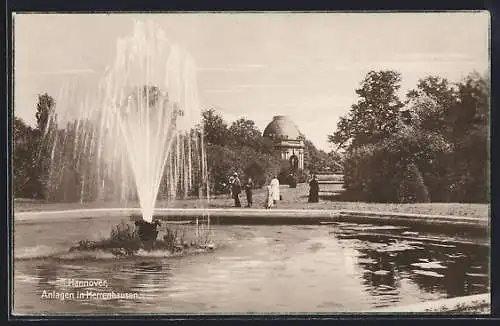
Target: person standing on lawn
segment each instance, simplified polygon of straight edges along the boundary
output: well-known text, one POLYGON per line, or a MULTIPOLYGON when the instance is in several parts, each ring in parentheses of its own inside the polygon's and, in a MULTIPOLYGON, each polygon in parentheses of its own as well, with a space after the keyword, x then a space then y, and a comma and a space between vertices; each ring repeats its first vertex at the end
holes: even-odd
POLYGON ((233 198, 232 186, 234 179, 234 175, 233 175, 229 177, 228 182, 228 186, 229 198, 233 198))
POLYGON ((308 202, 319 202, 319 184, 316 175, 315 176, 314 174, 312 179, 309 183, 310 188, 309 191, 309 195, 308 202))
POLYGON ((274 176, 270 183, 271 190, 273 202, 274 205, 276 205, 280 199, 280 191, 279 186, 280 184, 278 179, 277 176, 274 176))
POLYGON ((238 178, 238 174, 235 172, 233 175, 233 180, 231 184, 231 189, 232 193, 235 203, 235 207, 241 207, 241 203, 240 200, 239 195, 241 192, 242 188, 240 179, 238 178))
POLYGON ((254 187, 254 183, 251 177, 248 177, 248 179, 245 185, 245 189, 247 201, 247 207, 251 207, 253 203, 252 196, 252 192, 254 187))
POLYGON ((266 186, 266 195, 265 208, 267 209, 271 209, 273 205, 273 199, 271 186, 270 184, 266 186))

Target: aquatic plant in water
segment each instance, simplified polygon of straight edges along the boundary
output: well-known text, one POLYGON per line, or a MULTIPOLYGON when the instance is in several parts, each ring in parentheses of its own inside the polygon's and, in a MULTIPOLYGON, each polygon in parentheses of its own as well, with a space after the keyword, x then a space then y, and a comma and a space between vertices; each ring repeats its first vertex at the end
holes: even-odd
POLYGON ((195 241, 186 241, 185 229, 166 226, 159 231, 164 234, 160 239, 156 239, 150 243, 144 243, 140 238, 138 232, 138 228, 123 221, 111 229, 109 238, 96 241, 88 240, 80 240, 76 246, 70 248, 70 252, 79 251, 94 251, 99 250, 109 252, 118 257, 125 257, 134 256, 138 251, 142 249, 150 251, 153 250, 165 251, 172 254, 182 253, 190 249, 200 249, 209 250, 214 249, 214 245, 207 241, 209 235, 198 235, 195 241))

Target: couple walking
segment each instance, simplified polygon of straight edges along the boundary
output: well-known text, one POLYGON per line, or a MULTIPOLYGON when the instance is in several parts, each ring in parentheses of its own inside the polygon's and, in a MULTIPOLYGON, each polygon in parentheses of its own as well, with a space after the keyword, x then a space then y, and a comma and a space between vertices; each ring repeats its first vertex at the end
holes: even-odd
MULTIPOLYGON (((235 172, 230 180, 230 183, 232 195, 235 202, 235 207, 241 207, 241 204, 239 196, 242 190, 242 185, 237 173, 235 172)), ((252 190, 254 186, 254 183, 251 177, 247 177, 249 178, 245 184, 245 190, 247 201, 247 207, 251 207, 253 202, 252 197, 252 190)))

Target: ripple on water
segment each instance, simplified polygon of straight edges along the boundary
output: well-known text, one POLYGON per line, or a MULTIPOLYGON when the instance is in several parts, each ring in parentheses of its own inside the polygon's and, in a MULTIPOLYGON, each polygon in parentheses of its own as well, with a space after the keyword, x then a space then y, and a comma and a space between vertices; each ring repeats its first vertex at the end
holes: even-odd
POLYGON ((296 226, 295 228, 298 230, 315 230, 318 228, 314 226, 296 226))
POLYGON ((396 289, 392 286, 384 284, 380 284, 379 286, 378 284, 378 288, 384 290, 394 290, 396 289))
POLYGON ((432 262, 428 262, 416 263, 412 263, 411 266, 418 267, 424 269, 446 269, 447 267, 440 264, 440 262, 436 261, 432 262))
POLYGON ((488 274, 480 273, 467 273, 464 275, 471 277, 484 278, 488 278, 489 276, 488 274))
POLYGON ((29 283, 38 283, 41 279, 40 277, 24 274, 20 274, 16 273, 15 276, 15 280, 16 282, 29 283))
POLYGON ((456 253, 458 254, 446 254, 447 257, 454 259, 460 258, 464 258, 467 256, 461 253, 456 253))
POLYGON ((322 302, 315 306, 319 309, 325 309, 327 308, 332 310, 330 311, 340 311, 344 310, 344 306, 342 303, 330 301, 326 301, 322 302))
POLYGON ((378 271, 374 271, 373 274, 376 275, 381 275, 379 276, 387 275, 391 272, 387 270, 376 270, 378 271))
POLYGON ((431 277, 442 278, 445 276, 443 275, 432 271, 422 270, 413 270, 412 272, 416 274, 427 276, 431 277))
POLYGON ((251 240, 254 242, 259 243, 266 243, 268 242, 268 238, 264 237, 255 237, 251 240))
POLYGON ((14 252, 14 258, 22 260, 26 259, 30 259, 47 258, 56 255, 61 252, 61 250, 50 246, 44 245, 37 245, 32 247, 28 247, 16 248, 14 252))
POLYGON ((264 263, 263 261, 259 260, 241 260, 235 262, 232 267, 235 268, 253 268, 262 266, 264 263))
POLYGON ((435 243, 430 243, 428 244, 435 247, 452 248, 456 248, 456 246, 454 245, 449 244, 435 243))
POLYGON ((357 226, 353 226, 345 227, 345 230, 360 231, 381 231, 386 230, 390 231, 397 230, 403 230, 408 229, 408 227, 402 226, 382 225, 373 225, 369 226, 361 225, 355 225, 357 226))
POLYGON ((401 234, 404 235, 419 235, 419 232, 407 231, 405 231, 401 234))
POLYGON ((361 243, 357 243, 356 248, 359 249, 368 249, 383 253, 390 253, 407 251, 412 250, 420 250, 424 249, 423 247, 413 246, 405 242, 394 242, 390 243, 372 242, 363 242, 361 243))
POLYGON ((316 252, 322 249, 326 248, 324 244, 319 242, 314 242, 309 245, 307 249, 309 251, 316 252))
POLYGON ((369 264, 369 265, 373 264, 377 264, 378 262, 377 260, 370 258, 358 258, 357 262, 360 264, 369 264))

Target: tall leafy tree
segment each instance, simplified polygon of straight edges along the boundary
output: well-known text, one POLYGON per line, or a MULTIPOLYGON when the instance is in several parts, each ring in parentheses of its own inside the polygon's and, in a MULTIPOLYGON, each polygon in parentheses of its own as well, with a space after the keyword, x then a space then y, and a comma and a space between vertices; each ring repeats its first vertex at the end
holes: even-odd
POLYGON ((419 80, 416 88, 408 92, 407 97, 407 101, 414 116, 418 117, 418 128, 424 131, 438 133, 448 136, 450 129, 450 113, 456 104, 457 98, 456 90, 453 86, 447 79, 436 76, 428 76, 419 80))
POLYGON ((453 144, 451 136, 450 114, 456 105, 457 101, 457 93, 454 85, 447 80, 438 76, 428 76, 419 80, 415 88, 407 94, 406 108, 412 117, 411 122, 412 138, 416 140, 420 145, 418 152, 411 152, 419 169, 422 173, 425 184, 428 189, 430 197, 433 201, 449 201, 452 180, 448 177, 452 168, 453 144))
POLYGON ((358 102, 352 106, 350 112, 345 116, 341 117, 336 130, 333 135, 327 136, 330 142, 344 148, 350 146, 354 147, 378 142, 391 135, 398 130, 400 123, 401 109, 404 105, 398 97, 397 92, 400 87, 401 78, 399 73, 389 70, 383 71, 372 71, 367 74, 356 93, 359 97, 358 102))
POLYGON ((33 198, 39 198, 42 194, 42 189, 38 180, 36 155, 38 143, 37 142, 37 136, 33 128, 29 126, 21 119, 15 117, 13 124, 13 186, 14 196, 18 197, 33 198))
POLYGON ((37 137, 37 144, 38 142, 36 170, 38 175, 38 179, 43 189, 43 197, 48 198, 49 181, 51 153, 51 148, 54 143, 57 132, 57 116, 55 113, 55 99, 46 93, 39 95, 37 104, 35 118, 36 116, 37 126, 35 130, 37 137))
POLYGON ((259 151, 263 145, 261 141, 262 139, 262 134, 260 130, 256 126, 254 121, 244 118, 240 118, 232 123, 228 130, 231 138, 232 143, 236 146, 248 146, 253 148, 259 151))
POLYGON ((489 195, 488 189, 489 159, 489 82, 487 78, 477 73, 471 73, 458 84, 458 100, 450 119, 454 145, 454 173, 451 177, 454 181, 454 199, 461 201, 479 201, 483 202, 488 201, 489 195))
POLYGON ((426 152, 421 149, 422 144, 415 135, 411 121, 412 113, 409 109, 404 110, 404 104, 399 98, 397 93, 400 87, 401 78, 398 72, 387 70, 378 72, 372 71, 367 74, 356 93, 360 96, 358 102, 352 106, 348 115, 341 118, 337 126, 337 130, 334 134, 329 136, 329 141, 346 150, 346 159, 344 163, 344 177, 346 193, 351 199, 383 202, 398 201, 429 201, 429 196, 421 172, 417 164, 418 158, 426 152), (405 110, 408 115, 404 115, 405 110))
POLYGON ((36 117, 37 124, 37 128, 40 132, 44 132, 49 125, 49 119, 53 116, 55 105, 55 100, 50 96, 46 93, 38 95, 38 99, 36 117))
POLYGON ((228 142, 228 127, 222 116, 213 109, 209 109, 202 112, 203 126, 204 133, 204 137, 208 144, 217 145, 226 145, 228 142))

